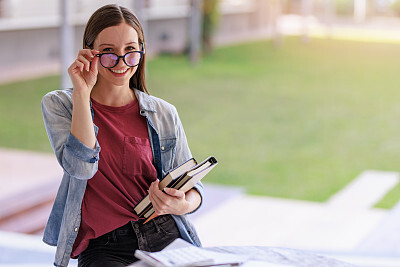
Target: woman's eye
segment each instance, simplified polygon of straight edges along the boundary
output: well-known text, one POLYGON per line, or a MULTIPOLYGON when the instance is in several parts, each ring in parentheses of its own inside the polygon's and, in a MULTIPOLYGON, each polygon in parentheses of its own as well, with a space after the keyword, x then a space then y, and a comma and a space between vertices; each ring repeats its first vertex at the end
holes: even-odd
POLYGON ((136 51, 136 48, 132 46, 129 46, 125 49, 128 51, 136 51))
POLYGON ((112 49, 110 48, 105 48, 101 51, 112 51, 112 49))

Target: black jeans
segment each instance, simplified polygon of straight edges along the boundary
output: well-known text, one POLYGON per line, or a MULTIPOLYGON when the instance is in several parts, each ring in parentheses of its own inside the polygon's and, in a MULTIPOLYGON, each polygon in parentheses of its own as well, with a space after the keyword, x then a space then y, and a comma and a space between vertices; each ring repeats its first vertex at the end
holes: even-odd
POLYGON ((139 249, 147 251, 159 251, 165 247, 180 236, 179 231, 173 218, 169 215, 164 215, 157 217, 145 224, 138 222, 131 222, 106 234, 91 240, 87 249, 79 255, 78 262, 78 267, 117 267, 128 265, 138 260, 134 256, 135 249, 139 249))

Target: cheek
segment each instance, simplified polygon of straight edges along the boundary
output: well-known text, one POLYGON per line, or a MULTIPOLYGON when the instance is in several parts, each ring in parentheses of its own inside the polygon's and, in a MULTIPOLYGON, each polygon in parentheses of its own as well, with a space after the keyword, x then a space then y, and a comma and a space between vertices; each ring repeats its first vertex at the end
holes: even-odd
POLYGON ((100 63, 98 66, 98 75, 104 75, 110 71, 108 69, 103 67, 100 63))

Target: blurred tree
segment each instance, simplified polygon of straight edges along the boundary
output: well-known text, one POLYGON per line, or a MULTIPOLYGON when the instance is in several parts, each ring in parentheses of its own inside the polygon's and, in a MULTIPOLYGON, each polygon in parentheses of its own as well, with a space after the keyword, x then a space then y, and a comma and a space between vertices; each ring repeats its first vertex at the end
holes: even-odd
POLYGON ((219 21, 219 17, 218 4, 219 0, 203 0, 202 13, 202 43, 203 51, 205 54, 209 54, 212 52, 213 48, 213 42, 212 38, 219 21))
POLYGON ((341 15, 351 15, 353 14, 354 2, 351 0, 335 0, 335 4, 336 14, 341 15))
POLYGON ((398 1, 394 1, 391 6, 391 8, 396 15, 399 16, 400 16, 400 0, 396 0, 398 1))

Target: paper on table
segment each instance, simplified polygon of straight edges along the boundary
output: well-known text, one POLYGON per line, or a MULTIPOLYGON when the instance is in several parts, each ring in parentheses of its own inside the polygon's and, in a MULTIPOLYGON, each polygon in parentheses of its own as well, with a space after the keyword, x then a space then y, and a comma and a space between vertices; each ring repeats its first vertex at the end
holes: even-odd
MULTIPOLYGON (((268 262, 264 261, 250 260, 251 255, 244 255, 228 253, 210 251, 205 248, 202 249, 207 252, 207 256, 208 254, 216 260, 212 266, 218 266, 217 260, 220 260, 218 264, 223 264, 225 259, 231 262, 236 259, 241 263, 240 267, 294 267, 294 265, 281 264, 277 263, 268 262)), ((193 246, 187 242, 182 239, 178 238, 166 247, 164 250, 177 249, 189 246, 193 246)), ((229 265, 222 265, 225 266, 231 266, 229 265)))
MULTIPOLYGON (((206 249, 200 248, 195 247, 195 248, 201 250, 201 254, 206 256, 207 258, 212 259, 212 264, 206 264, 200 266, 237 266, 241 264, 246 261, 248 257, 244 255, 238 255, 226 253, 222 253, 210 251, 206 249)), ((193 247, 193 245, 183 240, 178 238, 172 242, 172 243, 162 250, 163 251, 179 250, 188 247, 193 247)), ((139 254, 145 254, 142 252, 136 251, 140 253, 135 253, 135 256, 139 254)), ((179 251, 175 254, 179 255, 179 251)), ((131 265, 134 266, 139 266, 137 265, 131 265)))
MULTIPOLYGON (((217 252, 211 251, 205 248, 201 248, 205 253, 214 259, 214 263, 209 266, 235 266, 239 265, 242 267, 290 267, 294 265, 289 265, 269 262, 265 261, 248 260, 252 257, 249 255, 242 255, 229 253, 217 252)), ((194 246, 193 245, 179 238, 178 238, 162 250, 171 250, 178 249, 190 246, 194 246)), ((139 261, 129 266, 134 267, 151 267, 142 261, 139 261)))

